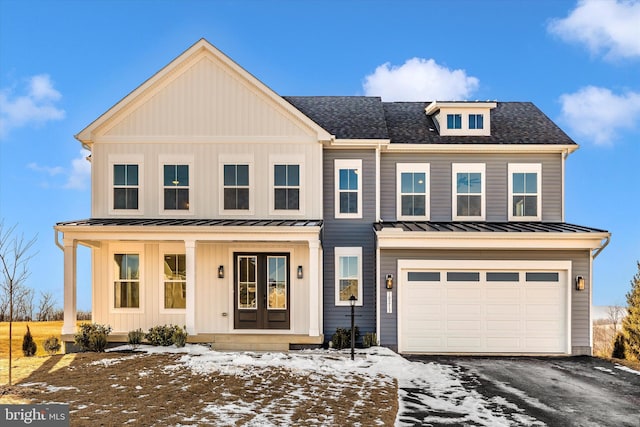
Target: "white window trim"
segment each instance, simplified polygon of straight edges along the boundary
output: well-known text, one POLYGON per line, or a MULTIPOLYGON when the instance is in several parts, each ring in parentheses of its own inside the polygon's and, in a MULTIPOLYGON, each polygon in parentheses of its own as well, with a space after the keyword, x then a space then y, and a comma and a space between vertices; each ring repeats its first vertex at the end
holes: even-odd
POLYGON ((452 182, 451 186, 452 202, 452 215, 453 221, 484 221, 486 217, 486 164, 482 163, 452 163, 452 182), (481 216, 458 216, 457 213, 457 173, 481 173, 481 216))
POLYGON ((194 214, 195 197, 194 172, 194 160, 192 155, 159 155, 159 211, 161 215, 181 216, 194 214), (189 210, 164 210, 164 165, 188 165, 189 171, 189 186, 187 187, 189 191, 189 210))
POLYGON ((136 154, 134 155, 109 155, 108 160, 108 184, 109 188, 108 201, 108 213, 111 215, 144 215, 144 156, 141 154, 136 154), (138 209, 114 209, 114 165, 138 165, 138 209))
POLYGON ((339 296, 340 287, 339 282, 340 277, 339 264, 340 257, 347 256, 358 256, 358 298, 355 305, 358 306, 363 306, 363 301, 362 258, 362 247, 335 247, 334 263, 335 277, 334 281, 335 291, 335 306, 350 306, 349 301, 340 301, 339 296))
POLYGON ((340 219, 358 219, 363 217, 362 194, 363 181, 362 166, 362 159, 334 159, 334 212, 335 218, 340 219), (358 211, 355 213, 340 213, 340 191, 339 187, 340 181, 340 169, 355 169, 359 178, 358 181, 357 195, 358 211))
POLYGON ((305 178, 304 155, 271 155, 269 158, 269 195, 268 199, 270 215, 287 217, 288 216, 300 216, 305 214, 305 197, 306 191, 305 178), (299 165, 299 210, 275 210, 275 192, 274 171, 275 165, 299 165))
POLYGON ((396 218, 399 220, 424 220, 428 221, 430 218, 430 189, 431 185, 430 172, 430 163, 396 163, 396 218), (402 215, 402 202, 401 179, 402 173, 406 173, 409 172, 421 172, 425 173, 426 184, 425 191, 425 215, 411 216, 413 215, 402 215))
POLYGON ((531 163, 527 164, 519 163, 510 163, 508 166, 508 217, 509 221, 542 221, 542 165, 539 163, 531 163), (513 216, 513 173, 537 173, 537 214, 534 216, 513 216))
POLYGON ((186 314, 186 306, 184 309, 176 308, 164 308, 164 256, 168 254, 184 254, 186 257, 186 249, 184 244, 178 243, 159 244, 159 253, 158 266, 159 281, 158 285, 159 311, 160 314, 186 314))
POLYGON ((144 273, 145 269, 144 258, 144 244, 117 244, 115 245, 110 245, 109 252, 108 282, 109 294, 109 301, 108 305, 110 314, 140 314, 144 313, 145 299, 145 282, 144 273), (115 299, 115 292, 114 287, 115 279, 114 254, 137 254, 139 257, 139 308, 118 308, 114 307, 115 299))
POLYGON ((250 216, 254 215, 255 209, 255 172, 253 155, 239 155, 232 154, 228 155, 219 155, 219 167, 218 176, 219 188, 218 192, 219 196, 219 214, 227 216, 250 216), (249 175, 249 210, 230 210, 224 209, 224 165, 248 165, 249 175))

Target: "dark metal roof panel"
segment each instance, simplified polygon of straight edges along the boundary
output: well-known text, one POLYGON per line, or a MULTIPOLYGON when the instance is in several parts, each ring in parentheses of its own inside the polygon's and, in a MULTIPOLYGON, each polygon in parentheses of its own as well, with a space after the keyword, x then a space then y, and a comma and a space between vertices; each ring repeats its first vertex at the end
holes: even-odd
POLYGON ((399 221, 395 222, 378 222, 373 225, 375 231, 380 231, 384 229, 398 229, 411 232, 511 232, 517 233, 522 232, 559 233, 609 233, 604 230, 583 226, 565 223, 525 222, 460 222, 399 221))
POLYGON ((141 226, 156 227, 179 226, 202 227, 232 227, 236 226, 241 227, 319 227, 323 224, 322 220, 269 219, 271 220, 257 219, 195 219, 143 218, 91 218, 73 221, 60 222, 55 225, 60 226, 97 227, 132 227, 141 226))

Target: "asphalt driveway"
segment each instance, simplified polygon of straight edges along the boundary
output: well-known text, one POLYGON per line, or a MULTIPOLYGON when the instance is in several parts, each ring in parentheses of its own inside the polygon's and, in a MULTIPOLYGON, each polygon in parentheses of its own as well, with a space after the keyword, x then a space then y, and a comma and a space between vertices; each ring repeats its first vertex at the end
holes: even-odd
POLYGON ((640 426, 640 373, 628 372, 613 364, 596 358, 586 357, 457 357, 435 356, 408 356, 411 362, 446 366, 460 388, 449 391, 434 390, 427 378, 400 385, 401 404, 399 420, 401 425, 411 426, 468 425, 596 426, 640 426), (443 396, 456 403, 445 407, 438 407, 437 401, 441 401, 443 396))

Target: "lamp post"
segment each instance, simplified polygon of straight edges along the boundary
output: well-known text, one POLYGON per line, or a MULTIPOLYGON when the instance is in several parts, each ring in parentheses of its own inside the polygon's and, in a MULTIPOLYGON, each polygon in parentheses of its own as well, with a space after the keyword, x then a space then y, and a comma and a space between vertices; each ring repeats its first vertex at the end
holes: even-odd
POLYGON ((354 360, 354 353, 355 339, 354 310, 357 299, 354 295, 349 296, 349 301, 351 308, 351 360, 354 360))

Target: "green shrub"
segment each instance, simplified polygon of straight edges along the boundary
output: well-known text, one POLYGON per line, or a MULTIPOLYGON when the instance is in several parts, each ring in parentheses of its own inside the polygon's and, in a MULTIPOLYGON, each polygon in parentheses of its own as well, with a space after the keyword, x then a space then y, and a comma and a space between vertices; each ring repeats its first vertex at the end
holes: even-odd
POLYGON ((182 329, 176 329, 173 334, 173 340, 176 347, 183 347, 185 346, 188 335, 187 331, 186 330, 186 326, 182 329))
POLYGON ((372 332, 368 332, 364 334, 363 339, 363 348, 367 348, 378 345, 377 337, 376 333, 372 332))
MULTIPOLYGON (((342 349, 351 347, 351 329, 341 328, 337 328, 336 331, 332 337, 331 342, 333 343, 333 347, 337 349, 342 349)), ((357 341, 359 336, 359 330, 358 326, 355 326, 355 341, 357 341)))
POLYGON ((625 359, 626 341, 624 336, 622 333, 618 332, 615 337, 613 349, 612 354, 612 358, 625 359))
MULTIPOLYGON (((176 334, 184 334, 184 340, 186 343, 186 331, 183 331, 179 326, 175 325, 164 325, 150 328, 148 333, 145 334, 145 338, 151 345, 160 346, 169 346, 175 343, 176 338, 176 334)), ((180 336, 178 339, 182 339, 180 336)))
POLYGON ((22 349, 24 356, 29 357, 34 356, 37 350, 37 346, 30 332, 29 326, 27 324, 27 331, 23 338, 22 349))
POLYGON ((43 347, 47 353, 51 356, 56 354, 61 348, 61 344, 58 338, 54 336, 50 336, 50 337, 43 341, 43 347))
POLYGON ((80 331, 74 335, 75 344, 79 346, 84 351, 103 352, 107 344, 107 337, 112 330, 110 326, 93 323, 85 323, 80 325, 80 331))
POLYGON ((134 349, 138 347, 142 342, 145 336, 145 333, 139 328, 136 330, 130 331, 128 334, 128 344, 130 344, 134 349))

